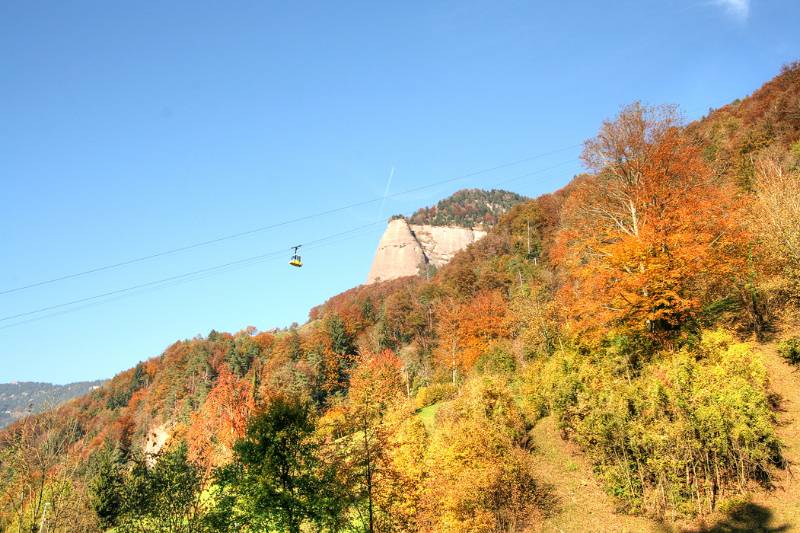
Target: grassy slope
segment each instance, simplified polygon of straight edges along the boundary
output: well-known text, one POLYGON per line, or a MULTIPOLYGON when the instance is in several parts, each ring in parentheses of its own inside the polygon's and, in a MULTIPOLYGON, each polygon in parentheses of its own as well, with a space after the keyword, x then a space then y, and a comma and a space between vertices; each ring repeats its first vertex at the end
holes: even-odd
POLYGON ((641 517, 628 516, 615 513, 613 499, 604 493, 592 472, 591 466, 572 444, 561 439, 556 423, 550 416, 538 422, 533 431, 536 461, 536 476, 541 482, 550 486, 553 492, 555 512, 543 521, 539 530, 546 532, 572 532, 595 531, 618 532, 650 532, 662 530, 657 523, 641 517))
POLYGON ((440 402, 423 408, 418 411, 417 416, 424 425, 428 433, 431 434, 434 430, 436 414, 445 402, 440 402))
POLYGON ((788 527, 788 530, 800 530, 800 479, 798 475, 798 465, 800 465, 800 372, 786 363, 777 353, 774 345, 764 346, 765 363, 770 377, 770 387, 780 398, 778 417, 778 433, 785 447, 784 454, 789 463, 789 468, 785 471, 776 473, 774 490, 767 493, 760 493, 755 496, 753 503, 767 508, 772 514, 766 525, 772 528, 788 527))

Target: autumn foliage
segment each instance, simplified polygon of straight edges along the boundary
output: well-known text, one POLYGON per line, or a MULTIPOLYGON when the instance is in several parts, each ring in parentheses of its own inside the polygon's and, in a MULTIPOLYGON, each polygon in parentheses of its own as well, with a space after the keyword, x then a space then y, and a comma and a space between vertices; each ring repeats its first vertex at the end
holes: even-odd
POLYGON ((635 104, 624 109, 615 121, 604 123, 597 138, 586 143, 583 158, 594 174, 583 177, 577 184, 562 213, 562 227, 557 236, 555 257, 565 280, 560 291, 568 318, 578 331, 600 331, 607 327, 622 326, 656 335, 675 329, 695 318, 703 305, 721 293, 720 287, 729 282, 743 267, 746 255, 746 235, 740 224, 740 202, 731 186, 716 179, 712 170, 702 159, 700 148, 684 135, 677 125, 674 112, 667 108, 651 109, 635 104))
POLYGON ((493 341, 508 335, 507 304, 503 297, 497 291, 488 291, 479 294, 465 303, 449 300, 442 301, 438 309, 438 332, 441 343, 437 350, 437 356, 443 366, 450 366, 461 371, 470 371, 480 356, 485 353, 493 341))
MULTIPOLYGON (((800 95, 799 67, 793 66, 752 97, 684 128, 674 107, 626 106, 583 146, 586 171, 559 191, 528 201, 509 195, 504 215, 467 206, 484 195, 472 192, 416 216, 435 222, 460 217, 493 225, 491 231, 427 279, 413 277, 353 288, 312 309, 307 324, 263 332, 250 327, 234 333, 216 332, 177 342, 87 395, 58 408, 52 418, 31 418, 0 433, 0 529, 26 529, 43 514, 36 497, 73 498, 75 509, 88 509, 87 480, 105 479, 102 503, 94 503, 99 518, 108 524, 108 502, 118 501, 118 479, 148 479, 158 472, 158 457, 172 457, 174 470, 203 481, 185 501, 204 501, 203 517, 187 509, 210 532, 276 529, 334 531, 524 531, 536 529, 547 512, 546 488, 537 481, 531 428, 546 416, 585 453, 601 483, 623 509, 664 519, 705 514, 769 481, 781 461, 765 370, 756 348, 736 338, 769 332, 781 311, 794 309, 800 298, 799 122, 778 108, 800 95), (27 465, 51 436, 60 456, 26 472, 7 465, 27 465), (24 503, 14 499, 11 484, 27 486, 24 503), (164 443, 152 438, 159 431, 169 435, 164 443)), ((52 500, 67 521, 67 500, 52 500)))
POLYGON ((191 414, 186 434, 186 439, 189 445, 190 458, 208 464, 221 464, 230 459, 230 453, 234 443, 245 435, 248 420, 255 408, 255 401, 251 384, 243 380, 237 380, 230 370, 223 367, 213 388, 209 393, 201 408, 191 414))

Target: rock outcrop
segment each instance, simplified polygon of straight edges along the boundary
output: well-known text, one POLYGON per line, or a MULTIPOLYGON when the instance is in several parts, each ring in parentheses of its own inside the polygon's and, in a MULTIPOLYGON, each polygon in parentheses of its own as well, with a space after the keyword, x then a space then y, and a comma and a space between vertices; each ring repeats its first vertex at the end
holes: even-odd
POLYGON ((151 467, 155 463, 156 457, 170 438, 172 428, 170 424, 165 423, 151 429, 147 435, 144 450, 145 458, 151 467))
POLYGON ((411 231, 421 246, 426 260, 438 268, 446 264, 460 251, 464 249, 469 245, 485 236, 486 232, 482 230, 452 226, 410 225, 411 231))
POLYGON ((423 266, 431 264, 439 268, 450 261, 454 255, 485 235, 485 231, 475 229, 451 226, 411 225, 402 217, 390 221, 380 241, 366 283, 374 283, 418 274, 423 266))

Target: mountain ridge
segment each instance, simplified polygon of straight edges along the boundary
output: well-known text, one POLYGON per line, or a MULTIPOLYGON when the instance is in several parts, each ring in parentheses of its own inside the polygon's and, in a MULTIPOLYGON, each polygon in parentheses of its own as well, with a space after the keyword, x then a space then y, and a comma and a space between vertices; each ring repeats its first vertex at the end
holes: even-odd
POLYGON ((440 268, 449 262, 455 254, 487 235, 485 230, 452 226, 442 226, 409 224, 405 218, 393 218, 389 223, 379 242, 367 279, 368 284, 409 276, 413 276, 428 271, 429 267, 440 268))
POLYGON ((62 403, 83 395, 103 385, 108 380, 94 380, 69 383, 61 385, 43 382, 19 381, 4 383, 0 383, 0 429, 28 414, 40 412, 45 409, 52 408, 62 403))
POLYGON ((460 190, 437 202, 434 206, 420 208, 407 218, 410 225, 445 226, 454 226, 483 229, 494 226, 502 215, 515 205, 528 199, 514 192, 498 189, 486 189, 471 188, 460 190))
POLYGON ((368 284, 424 273, 429 276, 432 269, 440 268, 446 264, 459 252, 485 236, 488 229, 497 224, 499 218, 515 205, 525 201, 525 197, 513 192, 497 189, 485 190, 472 188, 459 190, 430 207, 420 208, 409 217, 398 215, 391 217, 377 247, 367 279, 368 284))

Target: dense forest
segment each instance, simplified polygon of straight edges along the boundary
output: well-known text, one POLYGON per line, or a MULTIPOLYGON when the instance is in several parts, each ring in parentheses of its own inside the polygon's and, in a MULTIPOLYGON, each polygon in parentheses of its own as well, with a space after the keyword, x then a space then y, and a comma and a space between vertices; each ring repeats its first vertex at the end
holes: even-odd
POLYGON ((501 216, 514 206, 526 200, 526 198, 513 192, 498 190, 465 189, 456 192, 449 197, 438 202, 435 206, 421 208, 414 212, 408 220, 410 224, 444 226, 448 225, 472 228, 477 227, 487 228, 496 225, 501 216))
MULTIPOLYGON (((582 157, 587 171, 559 191, 529 201, 506 193, 490 202, 508 208, 507 213, 468 212, 473 190, 448 205, 417 212, 410 222, 493 226, 487 236, 456 256, 430 279, 413 277, 353 288, 311 310, 307 324, 284 331, 210 332, 207 336, 176 342, 160 355, 114 377, 102 387, 55 410, 21 420, 0 433, 0 531, 35 531, 46 521, 48 531, 404 531, 455 532, 533 531, 568 503, 554 496, 558 487, 542 478, 536 429, 549 423, 590 467, 593 478, 613 500, 617 512, 658 520, 665 530, 735 508, 788 476, 788 449, 777 424, 777 403, 761 348, 774 345, 788 365, 800 362, 796 315, 800 298, 800 65, 795 64, 752 95, 684 126, 675 107, 630 104, 600 126, 596 137, 586 141, 582 157)), ((576 464, 560 464, 564 478, 576 464)))

